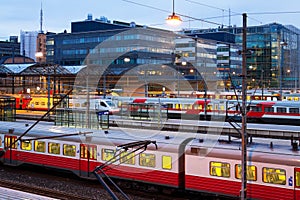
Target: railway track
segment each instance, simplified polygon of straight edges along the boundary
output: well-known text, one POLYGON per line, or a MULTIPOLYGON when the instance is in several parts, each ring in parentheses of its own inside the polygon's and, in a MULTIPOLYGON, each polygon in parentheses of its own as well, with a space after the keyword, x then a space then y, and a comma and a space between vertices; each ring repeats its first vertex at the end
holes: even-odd
MULTIPOLYGON (((79 179, 75 175, 50 169, 45 169, 38 167, 12 167, 0 165, 0 187, 4 187, 12 189, 36 194, 58 199, 67 200, 103 200, 112 199, 102 187, 98 181, 79 179)), ((129 181, 121 180, 114 180, 127 195, 128 195, 131 200, 199 200, 197 199, 206 200, 234 200, 230 198, 217 197, 212 195, 197 193, 187 193, 179 191, 175 189, 161 188, 155 188, 146 184, 137 183, 133 183, 129 181)), ((115 194, 122 199, 119 193, 115 194)))
POLYGON ((35 194, 49 197, 64 200, 68 200, 72 199, 81 200, 90 200, 90 198, 85 197, 74 194, 71 194, 53 189, 39 187, 22 183, 18 183, 13 181, 4 180, 0 180, 0 186, 3 187, 20 191, 31 193, 35 194))

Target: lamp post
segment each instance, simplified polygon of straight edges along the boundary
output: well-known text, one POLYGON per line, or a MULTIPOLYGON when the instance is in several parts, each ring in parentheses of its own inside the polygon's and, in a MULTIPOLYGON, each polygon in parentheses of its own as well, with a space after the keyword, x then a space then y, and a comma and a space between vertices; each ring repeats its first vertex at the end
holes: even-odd
MULTIPOLYGON (((50 74, 50 70, 49 65, 48 67, 46 63, 44 66, 47 67, 47 100, 48 98, 47 107, 48 112, 50 109, 51 104, 50 101, 50 91, 51 93, 50 82, 51 81, 50 78, 51 80, 50 74)), ((38 63, 43 64, 41 61, 42 61, 43 53, 44 52, 37 52, 35 53, 36 59, 40 62, 38 63)))

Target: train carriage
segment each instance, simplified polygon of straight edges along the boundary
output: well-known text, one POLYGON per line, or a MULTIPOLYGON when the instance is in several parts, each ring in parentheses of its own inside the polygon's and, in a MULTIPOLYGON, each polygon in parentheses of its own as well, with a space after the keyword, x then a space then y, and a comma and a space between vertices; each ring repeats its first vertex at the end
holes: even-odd
MULTIPOLYGON (((123 111, 130 113, 134 107, 130 107, 130 105, 134 104, 135 108, 148 109, 147 104, 155 104, 166 105, 161 110, 162 113, 167 113, 167 118, 180 119, 206 120, 223 121, 241 121, 241 110, 242 100, 223 100, 201 99, 170 98, 134 98, 126 99, 126 109, 122 103, 122 99, 112 99, 112 101, 117 101, 123 111)), ((266 101, 252 100, 246 102, 247 110, 247 118, 248 122, 265 123, 296 125, 300 125, 300 102, 292 101, 266 101)))
MULTIPOLYGON (((184 171, 179 163, 182 158, 177 157, 180 155, 178 146, 185 137, 180 136, 175 140, 177 133, 172 136, 173 140, 170 144, 167 139, 160 133, 153 137, 152 133, 143 133, 142 129, 134 132, 137 137, 130 138, 128 134, 121 131, 110 131, 108 135, 104 131, 94 130, 92 135, 87 133, 84 137, 84 131, 89 132, 92 130, 61 127, 48 127, 38 126, 25 136, 22 141, 17 142, 12 148, 7 151, 2 161, 4 164, 15 165, 28 164, 44 166, 71 171, 81 177, 86 178, 96 178, 91 172, 98 166, 110 161, 116 154, 116 146, 126 143, 135 142, 140 134, 144 138, 158 139, 157 145, 158 149, 150 146, 145 152, 136 155, 132 154, 126 155, 126 151, 121 153, 126 157, 116 161, 115 165, 109 166, 108 175, 113 177, 132 180, 178 188, 181 184, 184 177, 184 171), (77 136, 68 136, 62 137, 65 133, 83 133, 77 136), (54 137, 49 138, 49 135, 54 137)), ((8 146, 14 142, 27 128, 24 123, 14 122, 16 123, 0 122, 6 126, 1 126, 0 137, 3 141, 1 147, 8 146), (12 127, 10 134, 6 127, 12 127)))
MULTIPOLYGON (((268 143, 270 140, 259 139, 260 143, 256 142, 248 148, 247 177, 248 182, 247 187, 247 195, 249 198, 270 200, 279 199, 281 200, 300 199, 300 166, 299 153, 287 148, 289 141, 275 140, 276 148, 270 148, 268 143), (287 145, 282 145, 284 143, 287 145)), ((200 143, 194 142, 187 147, 185 162, 186 168, 185 186, 186 190, 199 191, 221 195, 226 194, 233 197, 239 197, 241 188, 241 153, 239 144, 218 144, 213 147, 204 145, 200 143)))
MULTIPOLYGON (((241 154, 239 141, 221 142, 217 139, 213 140, 208 134, 177 132, 165 132, 157 130, 125 129, 112 128, 108 131, 50 126, 43 122, 33 129, 22 139, 5 152, 4 157, 0 158, 1 162, 8 165, 19 165, 26 164, 37 165, 71 171, 81 177, 86 178, 95 178, 93 172, 95 168, 111 161, 117 161, 103 170, 111 177, 146 183, 153 185, 184 189, 188 191, 197 191, 235 197, 240 196, 241 180, 241 154), (157 148, 152 144, 144 152, 132 152, 138 148, 121 149, 121 145, 144 140, 156 142, 157 148)), ((300 152, 291 149, 289 141, 258 138, 248 146, 247 180, 248 178, 247 193, 248 198, 259 199, 291 199, 300 200, 300 152), (269 146, 272 140, 273 145, 269 146)), ((0 122, 0 150, 10 145, 23 133, 28 129, 25 122, 0 122)), ((226 136, 219 136, 221 140, 226 136)))

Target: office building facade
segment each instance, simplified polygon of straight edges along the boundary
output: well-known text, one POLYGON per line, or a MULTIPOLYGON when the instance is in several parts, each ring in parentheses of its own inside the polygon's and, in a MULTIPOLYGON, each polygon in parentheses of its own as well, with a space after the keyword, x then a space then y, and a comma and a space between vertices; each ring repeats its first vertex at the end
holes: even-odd
POLYGON ((31 58, 35 60, 36 58, 36 52, 37 40, 38 32, 36 31, 21 31, 20 34, 20 54, 27 57, 31 58))
MULTIPOLYGON (((50 33, 47 34, 46 47, 47 62, 67 66, 94 65, 100 66, 102 71, 105 75, 100 81, 103 86, 105 81, 107 89, 112 87, 117 80, 113 80, 112 76, 123 76, 131 70, 133 70, 132 74, 146 73, 135 67, 145 65, 158 65, 172 62, 172 52, 174 52, 174 32, 137 25, 133 22, 129 23, 115 21, 111 22, 105 18, 98 19, 94 19, 89 15, 86 20, 77 22, 72 22, 71 27, 71 33, 64 32, 56 34, 50 33), (133 71, 134 68, 140 71, 133 71)), ((155 69, 149 69, 149 73, 156 73, 155 69)))
MULTIPOLYGON (((266 88, 282 90, 297 90, 299 87, 299 66, 300 62, 299 58, 300 54, 299 44, 300 38, 300 29, 290 25, 286 26, 278 23, 273 23, 264 25, 247 27, 247 84, 249 88, 266 88)), ((242 45, 242 27, 234 27, 213 29, 186 30, 183 34, 211 34, 221 32, 227 32, 235 35, 235 44, 242 45)))
MULTIPOLYGON (((238 76, 241 72, 241 56, 237 53, 240 47, 240 46, 230 42, 235 40, 221 39, 210 34, 214 37, 207 37, 201 34, 189 34, 188 33, 189 37, 179 37, 175 40, 176 42, 176 54, 180 55, 183 59, 191 63, 196 67, 198 72, 203 79, 206 79, 206 83, 209 84, 210 81, 215 87, 208 88, 209 90, 222 89, 228 90, 233 87, 240 87, 241 82, 241 78, 238 76)), ((197 84, 196 90, 204 90, 203 86, 197 84)), ((222 34, 223 39, 226 34, 222 34)))
POLYGON ((18 37, 16 36, 10 36, 10 37, 9 41, 0 41, 0 61, 2 58, 4 59, 8 57, 12 57, 20 55, 20 43, 18 41, 18 37))

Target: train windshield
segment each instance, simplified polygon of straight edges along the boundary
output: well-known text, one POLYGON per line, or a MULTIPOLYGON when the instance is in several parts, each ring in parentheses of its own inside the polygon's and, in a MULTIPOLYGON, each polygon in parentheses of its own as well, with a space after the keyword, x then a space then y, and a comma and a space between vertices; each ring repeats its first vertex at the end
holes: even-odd
POLYGON ((104 101, 111 107, 113 108, 117 107, 115 103, 112 101, 108 100, 104 101))

